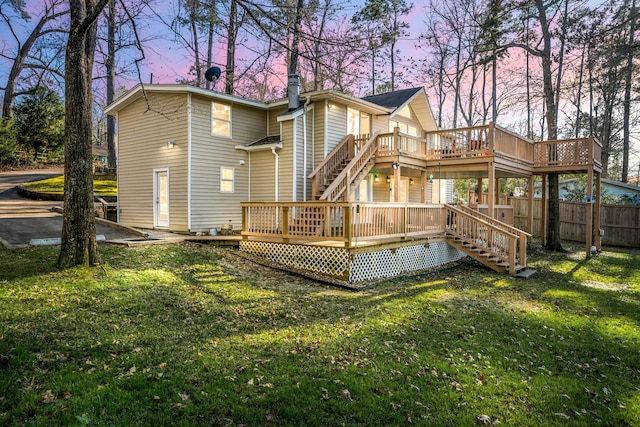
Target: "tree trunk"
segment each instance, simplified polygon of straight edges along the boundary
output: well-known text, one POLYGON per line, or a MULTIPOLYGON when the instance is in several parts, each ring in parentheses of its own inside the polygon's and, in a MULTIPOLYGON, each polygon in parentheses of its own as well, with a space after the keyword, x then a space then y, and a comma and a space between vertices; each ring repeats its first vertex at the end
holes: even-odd
POLYGON ((636 28, 637 11, 636 6, 636 1, 633 0, 630 13, 630 31, 627 56, 627 64, 625 72, 625 86, 623 124, 623 160, 621 181, 627 184, 628 180, 629 162, 630 140, 630 126, 632 77, 634 50, 634 35, 636 28))
POLYGON ((64 210, 60 251, 57 264, 62 268, 79 265, 94 265, 98 263, 95 227, 95 218, 93 200, 93 184, 91 143, 92 139, 92 92, 91 88, 93 63, 96 44, 96 20, 108 0, 70 0, 70 30, 66 49, 65 70, 65 161, 64 210))
MULTIPOLYGON (((115 0, 111 0, 108 7, 107 16, 107 24, 108 28, 107 41, 107 59, 105 64, 106 68, 106 101, 108 106, 114 101, 115 95, 114 83, 115 79, 115 15, 116 11, 115 4, 115 0)), ((112 168, 116 166, 115 133, 115 116, 111 115, 107 115, 107 130, 108 166, 112 168)))
POLYGON ((235 55, 237 31, 237 5, 236 0, 231 0, 227 33, 227 52, 225 76, 225 93, 232 95, 234 94, 235 72, 235 55))

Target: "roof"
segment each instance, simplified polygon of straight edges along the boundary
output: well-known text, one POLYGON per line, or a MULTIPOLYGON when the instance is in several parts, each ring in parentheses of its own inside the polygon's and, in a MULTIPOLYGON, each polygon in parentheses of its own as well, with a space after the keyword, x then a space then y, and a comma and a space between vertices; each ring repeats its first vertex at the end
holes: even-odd
POLYGON ((138 84, 104 109, 106 114, 114 114, 141 97, 145 96, 145 92, 180 93, 191 93, 207 97, 211 99, 220 100, 227 102, 246 105, 262 109, 267 109, 267 104, 257 101, 250 100, 236 96, 226 94, 192 86, 176 84, 138 84))
POLYGON ((234 148, 241 150, 248 151, 256 151, 265 149, 276 148, 282 148, 282 141, 280 135, 270 135, 244 145, 238 145, 234 148))
POLYGON ((361 99, 384 107, 396 109, 404 105, 422 89, 421 87, 417 87, 389 92, 382 94, 374 95, 361 98, 361 99))

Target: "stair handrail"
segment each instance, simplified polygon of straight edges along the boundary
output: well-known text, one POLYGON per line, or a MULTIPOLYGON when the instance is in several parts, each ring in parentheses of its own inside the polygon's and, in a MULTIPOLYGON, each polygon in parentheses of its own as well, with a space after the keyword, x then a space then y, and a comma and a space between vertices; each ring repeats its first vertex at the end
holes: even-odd
POLYGON ((482 213, 467 206, 462 205, 458 206, 458 207, 465 211, 486 221, 495 225, 502 227, 512 233, 518 235, 520 240, 519 255, 520 260, 526 260, 527 238, 531 238, 532 234, 526 232, 510 225, 500 221, 488 215, 482 213))
POLYGON ((312 196, 315 198, 319 189, 337 169, 339 165, 353 156, 354 150, 354 135, 348 133, 341 141, 327 156, 307 177, 312 180, 312 196))
POLYGON ((347 191, 349 187, 368 163, 371 159, 375 157, 378 148, 377 139, 379 131, 376 131, 354 156, 347 165, 327 188, 320 197, 320 200, 329 201, 337 201, 341 195, 345 194, 345 200, 347 202, 349 191, 347 191))
POLYGON ((490 216, 480 212, 479 211, 464 205, 456 205, 456 208, 460 209, 471 214, 480 218, 487 222, 504 228, 514 234, 521 235, 528 237, 532 237, 531 234, 510 225, 506 223, 500 221, 490 216))
POLYGON ((518 257, 521 264, 526 266, 526 236, 523 243, 519 233, 514 233, 500 226, 487 221, 458 207, 446 204, 445 209, 447 213, 444 226, 445 231, 452 235, 469 244, 478 245, 478 241, 480 240, 485 249, 493 256, 508 264, 508 269, 511 274, 515 274, 516 262, 516 247, 519 240, 521 249, 518 257), (493 245, 488 239, 483 239, 481 233, 476 233, 471 236, 466 235, 459 225, 457 219, 455 222, 451 220, 451 213, 461 216, 487 228, 489 230, 504 236, 509 239, 508 252, 504 254, 494 250, 493 245))

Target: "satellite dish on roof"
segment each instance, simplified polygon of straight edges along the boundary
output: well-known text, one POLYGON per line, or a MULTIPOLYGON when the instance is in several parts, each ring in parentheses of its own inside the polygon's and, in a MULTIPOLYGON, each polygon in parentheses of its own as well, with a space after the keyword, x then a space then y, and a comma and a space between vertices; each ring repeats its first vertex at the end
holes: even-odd
POLYGON ((205 75, 205 79, 208 81, 213 82, 215 83, 219 78, 221 74, 221 70, 219 67, 215 66, 206 70, 205 75))

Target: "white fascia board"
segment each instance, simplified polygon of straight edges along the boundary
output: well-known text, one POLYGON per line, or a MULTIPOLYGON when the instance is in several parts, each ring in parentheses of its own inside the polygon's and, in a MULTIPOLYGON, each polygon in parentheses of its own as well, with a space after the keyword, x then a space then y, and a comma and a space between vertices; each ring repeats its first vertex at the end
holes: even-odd
POLYGON ((272 147, 278 149, 282 149, 283 146, 282 143, 274 143, 270 144, 266 144, 253 147, 249 146, 249 147, 242 145, 237 145, 233 148, 244 151, 248 152, 252 152, 266 150, 271 150, 272 147))

